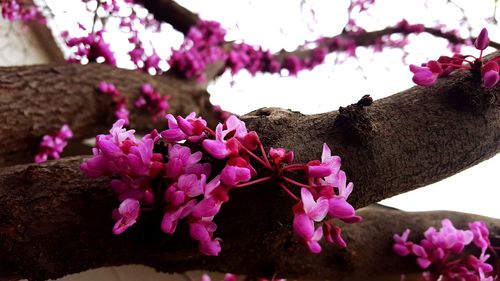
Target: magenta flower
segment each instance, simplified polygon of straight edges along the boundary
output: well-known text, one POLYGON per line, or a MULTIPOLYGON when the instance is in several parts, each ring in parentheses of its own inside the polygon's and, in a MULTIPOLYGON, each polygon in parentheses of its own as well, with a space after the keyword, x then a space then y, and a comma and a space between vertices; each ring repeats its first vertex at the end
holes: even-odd
POLYGON ((226 121, 224 125, 220 124, 217 125, 215 133, 216 133, 215 140, 208 139, 204 140, 202 144, 205 150, 212 156, 217 159, 223 159, 229 156, 236 155, 238 154, 240 148, 238 143, 245 142, 248 132, 244 123, 235 116, 231 115, 226 121))
POLYGON ((209 163, 198 163, 202 157, 202 153, 198 151, 192 154, 190 148, 176 144, 174 145, 169 145, 168 152, 169 160, 165 166, 165 177, 172 179, 176 179, 182 174, 192 174, 201 175, 203 174, 209 176, 211 167, 209 163))
POLYGON ((194 199, 189 201, 183 205, 173 210, 165 212, 164 216, 161 223, 161 229, 166 233, 171 234, 175 232, 177 225, 178 221, 186 217, 190 214, 193 209, 194 205, 196 204, 196 200, 194 199))
POLYGON ((340 157, 331 155, 331 151, 326 142, 323 146, 323 149, 321 163, 319 164, 315 161, 311 161, 308 165, 308 172, 309 176, 319 178, 332 176, 336 176, 336 175, 340 169, 341 163, 340 157))
POLYGON ((325 197, 320 197, 315 201, 310 191, 305 188, 301 188, 301 197, 304 211, 307 216, 312 220, 318 222, 322 221, 327 215, 329 206, 328 201, 325 197))
POLYGON ((118 209, 113 213, 113 217, 116 221, 116 222, 113 228, 113 232, 116 236, 122 233, 131 226, 135 224, 140 212, 140 205, 139 201, 132 199, 125 199, 120 205, 118 209))
POLYGON ((55 159, 59 159, 60 155, 63 151, 67 144, 69 139, 73 137, 73 133, 68 125, 64 124, 60 130, 52 134, 48 135, 44 135, 40 144, 39 152, 35 155, 35 159, 34 159, 36 163, 41 163, 46 161, 50 158, 55 159))
POLYGON ((318 241, 320 241, 323 235, 323 232, 321 227, 314 229, 314 222, 306 214, 302 213, 296 213, 294 217, 293 223, 293 227, 296 234, 305 242, 309 249, 313 253, 317 253, 321 252, 321 247, 318 241))
POLYGON ((438 77, 442 72, 439 65, 434 63, 431 64, 432 61, 430 61, 428 66, 424 66, 422 67, 414 65, 410 65, 410 71, 415 74, 414 75, 412 81, 418 85, 425 86, 430 86, 434 84, 437 80, 438 77), (435 66, 431 68, 430 66, 435 66))
POLYGON ((474 221, 476 222, 469 223, 469 227, 473 235, 473 240, 472 240, 477 247, 481 248, 481 249, 484 253, 490 244, 488 227, 487 229, 485 222, 479 221, 474 221))
POLYGON ((167 114, 168 126, 170 128, 160 133, 165 140, 172 142, 187 140, 191 142, 198 142, 205 137, 204 131, 206 127, 207 123, 204 119, 200 117, 196 118, 196 113, 192 112, 185 118, 178 116, 176 119, 172 114, 167 114))
POLYGON ((403 233, 402 235, 394 234, 393 238, 395 242, 394 246, 393 244, 393 249, 398 255, 403 256, 407 256, 409 253, 410 255, 412 243, 408 243, 407 240, 410 233, 410 229, 406 229, 403 233))
POLYGON ((287 164, 292 163, 294 158, 294 154, 293 151, 286 151, 286 149, 282 148, 270 148, 269 155, 273 161, 277 165, 281 163, 285 163, 287 164))
POLYGON ((487 48, 490 40, 489 41, 488 32, 486 28, 483 28, 478 36, 474 42, 474 47, 475 45, 476 49, 481 50, 481 51, 487 48))
POLYGON ((344 171, 339 171, 335 178, 327 178, 327 183, 329 179, 331 184, 332 184, 338 188, 338 195, 335 195, 329 199, 329 215, 336 218, 344 219, 348 219, 355 216, 355 211, 353 207, 347 201, 347 200, 353 189, 353 183, 346 184, 346 176, 344 171))
POLYGON ((250 180, 252 176, 256 174, 256 172, 250 165, 246 160, 240 157, 236 157, 228 160, 227 165, 223 169, 220 176, 220 180, 228 187, 232 187, 236 186, 239 182, 246 182, 250 180))

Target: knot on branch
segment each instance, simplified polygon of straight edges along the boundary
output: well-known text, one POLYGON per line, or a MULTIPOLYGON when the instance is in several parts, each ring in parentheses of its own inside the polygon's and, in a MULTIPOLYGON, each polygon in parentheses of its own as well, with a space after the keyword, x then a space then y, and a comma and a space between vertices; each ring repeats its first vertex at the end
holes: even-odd
POLYGON ((342 139, 345 143, 358 146, 369 141, 372 137, 374 131, 372 122, 366 114, 365 107, 371 106, 374 100, 368 95, 364 95, 357 103, 344 107, 339 107, 339 113, 334 122, 335 129, 340 131, 342 139))

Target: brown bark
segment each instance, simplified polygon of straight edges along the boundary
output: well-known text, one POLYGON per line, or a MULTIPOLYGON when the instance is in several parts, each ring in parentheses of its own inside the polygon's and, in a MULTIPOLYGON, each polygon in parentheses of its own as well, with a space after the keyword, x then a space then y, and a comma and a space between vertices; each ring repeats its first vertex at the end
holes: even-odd
POLYGON ((231 199, 216 218, 219 227, 216 234, 223 239, 223 251, 219 257, 203 257, 197 251, 195 242, 190 239, 183 223, 178 232, 172 236, 162 233, 159 226, 161 213, 144 213, 136 225, 120 236, 115 236, 111 233, 112 221, 110 214, 117 201, 109 188, 107 180, 92 180, 82 177, 78 167, 84 158, 74 157, 39 165, 34 164, 7 168, 0 173, 0 269, 0 277, 20 277, 38 280, 57 277, 95 267, 128 264, 144 264, 165 272, 181 272, 186 270, 197 269, 263 276, 339 280, 367 280, 367 276, 390 275, 419 271, 413 258, 399 258, 391 251, 392 235, 411 227, 413 240, 429 226, 438 226, 441 219, 450 218, 457 227, 465 227, 467 222, 482 219, 489 224, 492 236, 500 235, 500 220, 452 212, 409 213, 385 209, 369 208, 358 212, 365 218, 361 224, 344 226, 344 236, 350 245, 345 251, 325 244, 322 254, 316 255, 308 253, 305 247, 299 244, 291 229, 291 207, 293 203, 276 188, 254 188, 235 191, 231 194, 231 199))
POLYGON ((28 162, 32 161, 42 136, 57 130, 67 122, 75 133, 75 140, 92 137, 99 133, 108 132, 110 125, 115 121, 112 99, 96 90, 97 84, 101 81, 113 82, 128 101, 128 107, 131 111, 131 126, 140 130, 166 126, 164 119, 154 125, 146 111, 133 108, 133 102, 139 95, 140 86, 144 83, 150 83, 163 95, 171 96, 169 102, 171 106, 170 112, 174 114, 186 115, 193 111, 204 114, 212 122, 214 121, 208 95, 204 90, 191 86, 187 83, 170 77, 154 77, 140 72, 120 69, 105 65, 97 64, 84 65, 70 64, 56 64, 50 65, 11 67, 0 68, 0 142, 0 166, 8 164, 28 162))
POLYGON ((196 25, 200 19, 199 19, 198 15, 190 11, 179 4, 172 0, 138 0, 135 2, 141 3, 150 13, 154 15, 155 19, 171 24, 173 28, 177 30, 185 35, 189 33, 190 28, 196 25))

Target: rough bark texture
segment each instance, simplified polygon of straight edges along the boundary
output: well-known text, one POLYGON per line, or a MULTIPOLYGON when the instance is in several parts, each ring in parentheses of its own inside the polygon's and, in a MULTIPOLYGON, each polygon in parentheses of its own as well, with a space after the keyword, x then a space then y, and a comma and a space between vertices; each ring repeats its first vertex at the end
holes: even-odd
POLYGON ((362 224, 345 226, 344 235, 349 244, 347 251, 326 245, 320 255, 309 254, 304 246, 298 243, 291 229, 291 207, 293 203, 276 188, 239 190, 232 193, 232 198, 217 218, 219 226, 217 233, 223 240, 223 251, 219 257, 203 257, 197 251, 195 242, 190 239, 183 224, 174 236, 163 234, 159 228, 161 213, 144 213, 136 225, 120 236, 115 236, 111 233, 112 221, 110 214, 117 201, 104 180, 92 180, 81 177, 78 167, 83 158, 75 157, 40 165, 26 165, 7 168, 0 173, 0 267, 0 277, 27 277, 34 280, 53 278, 95 267, 128 264, 144 264, 162 271, 177 272, 193 269, 199 269, 262 276, 292 277, 312 279, 347 280, 367 280, 367 276, 388 275, 418 271, 414 259, 399 257, 392 253, 392 235, 411 227, 414 239, 429 226, 438 226, 441 219, 448 217, 459 227, 464 227, 467 222, 480 219, 487 221, 491 228, 492 237, 500 234, 500 220, 450 212, 408 213, 386 209, 368 208, 358 212, 365 218, 362 224))
POLYGON ((98 133, 106 132, 115 119, 113 102, 110 97, 98 92, 95 88, 100 81, 113 82, 128 100, 128 106, 131 110, 131 126, 140 130, 165 126, 165 120, 154 124, 150 120, 150 116, 143 110, 134 109, 133 102, 139 95, 140 86, 144 83, 150 83, 163 95, 171 96, 169 102, 171 106, 170 112, 174 114, 186 115, 193 111, 204 114, 209 120, 214 121, 208 95, 205 91, 170 77, 153 77, 143 73, 115 68, 110 66, 98 64, 83 65, 71 64, 57 64, 51 65, 13 67, 0 67, 0 128, 0 166, 14 163, 31 162, 35 154, 42 136, 57 130, 67 122, 75 133, 75 140, 94 136, 98 133))

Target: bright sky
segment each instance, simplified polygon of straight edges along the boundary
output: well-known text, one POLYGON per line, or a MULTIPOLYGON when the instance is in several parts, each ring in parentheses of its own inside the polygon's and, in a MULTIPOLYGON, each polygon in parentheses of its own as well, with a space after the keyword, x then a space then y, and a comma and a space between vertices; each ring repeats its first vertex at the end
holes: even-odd
MULTIPOLYGON (((403 50, 388 50, 373 57, 372 50, 357 48, 358 59, 343 59, 335 54, 329 55, 326 63, 312 71, 300 73, 297 77, 280 77, 266 74, 253 77, 243 72, 234 77, 226 73, 209 87, 212 102, 229 111, 241 114, 263 107, 281 107, 308 113, 326 112, 357 101, 361 96, 368 94, 377 99, 390 95, 413 85, 408 67, 402 62, 403 50)), ((219 21, 228 31, 228 39, 241 40, 277 51, 282 48, 292 50, 306 41, 311 41, 321 36, 337 35, 345 24, 347 1, 295 0, 177 0, 193 11, 198 12, 202 18, 219 21)), ((500 198, 499 181, 500 155, 457 175, 424 188, 385 200, 381 203, 410 211, 444 209, 480 214, 500 218, 500 205, 496 202, 500 198)), ((423 23, 428 26, 434 26, 437 19, 448 24, 452 28, 457 27, 462 15, 457 7, 446 0, 378 0, 369 15, 359 18, 358 23, 371 31, 395 24, 404 17, 411 23, 423 23)), ((445 41, 424 34, 410 38, 414 44, 404 48, 409 53, 405 62, 416 64, 451 53, 445 41)), ((75 20, 88 26, 92 21, 92 17, 81 12, 84 8, 78 0, 57 1, 47 0, 56 15, 57 25, 67 27, 73 32, 79 32, 75 20)), ((492 16, 494 7, 491 0, 457 0, 451 1, 461 6, 469 18, 473 34, 476 35, 485 23, 484 19, 492 16)), ((181 45, 182 37, 165 24, 163 34, 153 38, 154 44, 161 56, 168 57, 170 48, 181 45)), ((500 41, 499 27, 488 25, 492 40, 500 41)), ((110 35, 109 40, 127 40, 123 34, 116 32, 110 35)), ((477 55, 475 51, 469 48, 462 51, 477 55)), ((123 44, 121 48, 127 48, 127 44, 123 44)), ((467 28, 462 33, 467 35, 467 28)))

